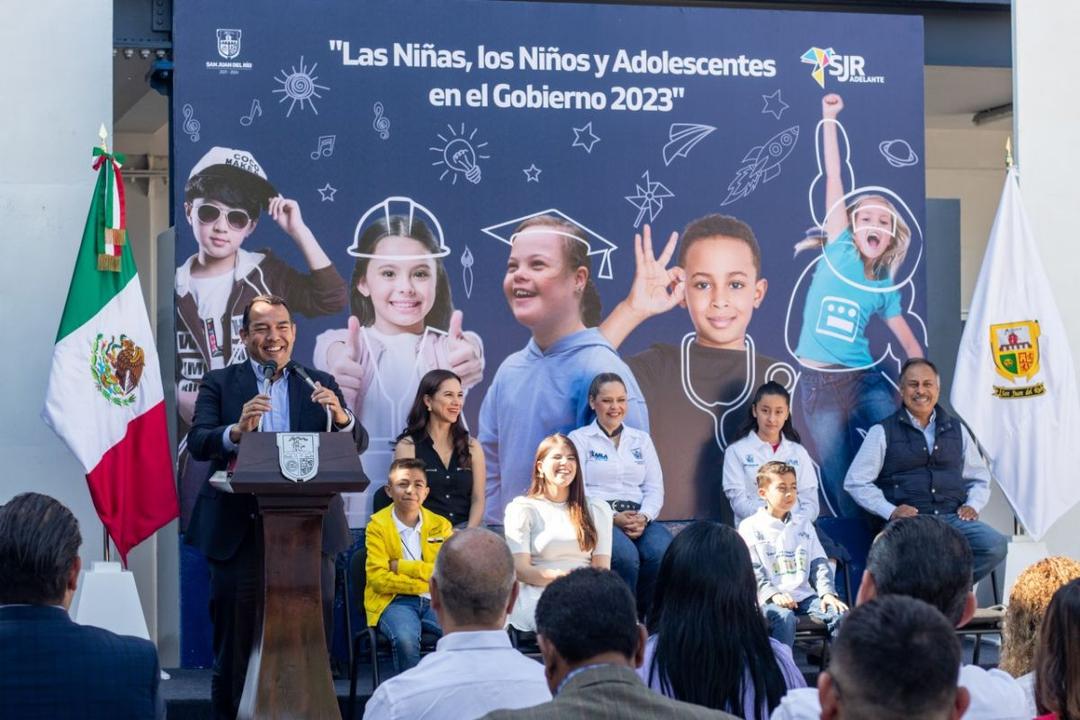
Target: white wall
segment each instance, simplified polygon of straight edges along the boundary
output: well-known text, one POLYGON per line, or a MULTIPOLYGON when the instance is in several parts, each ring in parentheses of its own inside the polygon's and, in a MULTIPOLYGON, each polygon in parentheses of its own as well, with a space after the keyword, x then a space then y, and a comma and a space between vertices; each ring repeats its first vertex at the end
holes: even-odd
MULTIPOLYGON (((1080 201, 1080 145, 1075 136, 1080 124, 1080 96, 1076 91, 1075 66, 1075 31, 1080 25, 1080 3, 1045 0, 1013 0, 1016 151, 1023 195, 1055 299, 1063 316, 1074 360, 1080 364, 1080 296, 1076 291, 1080 270, 1080 253, 1077 248, 1076 220, 1080 201)), ((1080 505, 1056 523, 1045 540, 1051 553, 1080 558, 1080 505)), ((1080 482, 1075 467, 1063 467, 1060 472, 1072 482, 1080 482)), ((1075 446, 1080 437, 1059 437, 1053 441, 1075 446)))
MULTIPOLYGON (((113 9, 111 0, 38 0, 6 4, 0 30, 0 64, 8 69, 0 95, 6 110, 0 117, 0 134, 4 147, 0 171, 0 225, 6 233, 0 270, 0 304, 5 320, 9 370, 0 374, 0 454, 0 503, 23 491, 34 490, 52 495, 72 509, 80 523, 84 542, 81 552, 85 564, 102 558, 102 527, 93 508, 82 470, 65 446, 40 419, 55 338, 96 177, 90 166, 100 124, 112 127, 112 45, 113 9)), ((152 637, 156 637, 156 552, 151 543, 132 552, 130 560, 152 637)), ((146 240, 132 232, 137 254, 145 257, 146 240)))

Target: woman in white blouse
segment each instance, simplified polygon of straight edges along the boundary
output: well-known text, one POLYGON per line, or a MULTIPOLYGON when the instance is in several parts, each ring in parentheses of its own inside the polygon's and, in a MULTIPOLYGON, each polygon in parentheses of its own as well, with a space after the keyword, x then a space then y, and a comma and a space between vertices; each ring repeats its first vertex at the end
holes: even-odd
POLYGON ((589 406, 596 415, 593 422, 570 433, 569 437, 578 449, 587 495, 607 501, 614 511, 611 566, 636 594, 639 614, 644 616, 650 604, 660 563, 672 539, 666 528, 654 522, 661 510, 664 496, 663 475, 654 445, 648 433, 623 424, 627 408, 627 390, 620 376, 614 373, 601 373, 593 379, 588 392, 589 406))
POLYGON ((539 444, 536 454, 531 485, 527 494, 516 498, 505 509, 504 530, 513 558, 520 591, 518 599, 508 620, 509 624, 522 631, 535 631, 534 613, 539 598, 548 584, 575 569, 590 566, 609 569, 611 558, 612 516, 610 508, 602 500, 587 498, 575 446, 566 435, 556 434, 547 437, 539 444))
POLYGON ((756 479, 757 471, 766 461, 781 461, 796 469, 797 503, 791 514, 803 517, 812 522, 817 518, 819 511, 817 470, 807 451, 800 443, 800 438, 791 421, 789 392, 777 382, 766 382, 757 389, 750 410, 750 415, 740 439, 729 445, 724 454, 723 475, 723 488, 733 510, 735 526, 764 506, 764 500, 759 496, 756 479))

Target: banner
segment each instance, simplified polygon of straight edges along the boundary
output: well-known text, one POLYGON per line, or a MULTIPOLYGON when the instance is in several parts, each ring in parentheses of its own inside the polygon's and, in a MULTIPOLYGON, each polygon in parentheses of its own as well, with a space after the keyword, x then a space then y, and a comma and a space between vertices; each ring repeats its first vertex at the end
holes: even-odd
MULTIPOLYGON (((536 433, 570 430, 585 419, 582 395, 594 371, 611 368, 623 373, 636 408, 626 422, 651 428, 665 474, 664 519, 732 518, 719 480, 723 449, 741 435, 757 385, 773 379, 792 391, 795 422, 821 470, 829 506, 842 513, 839 486, 864 429, 898 406, 894 380, 900 360, 925 348, 922 23, 918 17, 526 2, 309 2, 303 8, 279 0, 254 3, 185 2, 175 7, 174 169, 177 236, 177 383, 182 419, 189 421, 198 381, 208 369, 246 360, 238 329, 244 304, 260 292, 284 295, 298 320, 294 359, 335 373, 372 437, 363 462, 375 485, 381 482, 422 373, 434 367, 465 368, 467 425, 484 443, 489 466, 488 518, 501 522, 501 508, 528 483, 536 433), (550 334, 550 325, 576 322, 577 305, 561 301, 570 273, 547 282, 507 274, 514 243, 529 219, 582 229, 581 243, 605 318, 629 293, 635 273, 634 235, 651 225, 656 255, 669 235, 712 213, 733 216, 749 227, 760 248, 760 268, 745 266, 751 245, 738 226, 695 230, 704 240, 736 236, 734 244, 680 241, 674 260, 687 271, 686 302, 631 328, 615 354, 594 334, 577 335, 563 357, 512 355, 550 334), (486 399, 499 371, 508 387, 486 399), (407 275, 410 295, 393 294, 407 275)), ((201 478, 193 462, 185 468, 184 507, 189 508, 201 478)), ((363 525, 370 510, 370 497, 350 504, 350 524, 363 525)))

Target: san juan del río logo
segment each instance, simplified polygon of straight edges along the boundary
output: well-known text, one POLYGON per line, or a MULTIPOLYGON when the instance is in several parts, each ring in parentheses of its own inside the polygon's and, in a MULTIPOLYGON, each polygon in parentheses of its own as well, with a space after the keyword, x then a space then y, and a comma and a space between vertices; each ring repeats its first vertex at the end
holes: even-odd
MULTIPOLYGON (((1015 385, 1021 381, 1029 381, 1039 372, 1039 340, 1040 330, 1038 321, 1029 320, 990 325, 990 343, 996 371, 1003 377, 1015 385)), ((1033 385, 1018 387, 1003 387, 993 386, 994 396, 1002 398, 1018 398, 1031 397, 1045 394, 1046 390, 1044 383, 1040 382, 1033 385)))

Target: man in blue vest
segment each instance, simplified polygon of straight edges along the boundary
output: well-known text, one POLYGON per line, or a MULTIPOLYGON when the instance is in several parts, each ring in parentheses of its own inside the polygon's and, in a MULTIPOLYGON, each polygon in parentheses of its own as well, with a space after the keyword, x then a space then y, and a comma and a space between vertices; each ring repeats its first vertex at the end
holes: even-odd
POLYGON ((978 581, 990 573, 1006 556, 1007 538, 977 519, 990 494, 990 474, 969 434, 963 431, 961 422, 947 414, 938 404, 940 381, 936 367, 925 358, 913 358, 904 363, 899 384, 904 407, 871 428, 849 469, 844 484, 845 489, 862 508, 886 520, 929 513, 958 529, 970 544, 974 557, 974 582, 978 581))

